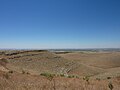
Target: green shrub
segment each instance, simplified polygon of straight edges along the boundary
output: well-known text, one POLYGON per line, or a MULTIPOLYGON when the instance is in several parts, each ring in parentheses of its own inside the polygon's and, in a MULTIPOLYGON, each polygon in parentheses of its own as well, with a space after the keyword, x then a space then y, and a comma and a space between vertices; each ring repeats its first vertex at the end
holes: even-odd
POLYGON ((60 74, 61 77, 65 77, 65 75, 64 74, 60 74))
POLYGON ((55 74, 47 73, 42 73, 39 75, 47 77, 50 81, 51 80, 54 78, 55 74))
POLYGON ((78 76, 74 75, 68 75, 68 78, 80 78, 78 76))
POLYGON ((86 76, 82 79, 85 80, 89 85, 89 76, 86 76))
POLYGON ((69 75, 68 78, 74 78, 74 77, 69 75))

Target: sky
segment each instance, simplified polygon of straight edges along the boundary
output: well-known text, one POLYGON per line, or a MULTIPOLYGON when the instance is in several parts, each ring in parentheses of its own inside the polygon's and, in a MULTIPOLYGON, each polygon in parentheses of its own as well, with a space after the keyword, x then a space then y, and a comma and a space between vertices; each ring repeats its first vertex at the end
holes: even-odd
POLYGON ((0 48, 6 48, 27 49, 58 49, 71 48, 75 49, 80 48, 120 48, 120 0, 0 0, 0 48))

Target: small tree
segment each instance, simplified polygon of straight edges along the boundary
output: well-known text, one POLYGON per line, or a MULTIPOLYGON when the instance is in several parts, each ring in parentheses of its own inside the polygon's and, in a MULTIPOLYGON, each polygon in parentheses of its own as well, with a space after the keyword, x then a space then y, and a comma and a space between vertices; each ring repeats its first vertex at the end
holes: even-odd
POLYGON ((114 87, 113 86, 111 82, 108 84, 108 87, 111 89, 109 90, 113 90, 114 87))

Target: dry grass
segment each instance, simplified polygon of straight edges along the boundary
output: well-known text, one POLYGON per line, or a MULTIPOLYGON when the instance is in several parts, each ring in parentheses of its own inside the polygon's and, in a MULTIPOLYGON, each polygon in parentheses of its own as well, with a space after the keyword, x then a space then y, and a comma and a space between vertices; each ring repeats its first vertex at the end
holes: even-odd
POLYGON ((114 86, 113 90, 119 90, 120 86, 120 82, 119 79, 115 78, 110 80, 110 81, 108 80, 99 80, 101 81, 95 80, 89 80, 89 83, 85 80, 77 78, 71 78, 59 77, 55 77, 51 80, 50 80, 47 78, 43 76, 42 78, 42 76, 38 76, 23 74, 16 73, 10 74, 7 74, 8 75, 9 75, 9 78, 6 78, 6 75, 5 77, 6 73, 1 72, 0 75, 0 90, 28 90, 28 89, 31 90, 110 90, 108 84, 109 86, 111 81, 112 83, 113 87, 114 86))
POLYGON ((96 52, 92 53, 88 52, 81 53, 79 52, 65 53, 61 53, 57 54, 46 51, 37 50, 39 51, 32 50, 34 51, 16 51, 2 52, 0 55, 0 90, 111 90, 120 90, 120 77, 119 79, 120 73, 120 52, 105 52, 107 53, 101 52, 103 53, 96 52), (45 72, 50 72, 48 73, 43 73, 45 72))

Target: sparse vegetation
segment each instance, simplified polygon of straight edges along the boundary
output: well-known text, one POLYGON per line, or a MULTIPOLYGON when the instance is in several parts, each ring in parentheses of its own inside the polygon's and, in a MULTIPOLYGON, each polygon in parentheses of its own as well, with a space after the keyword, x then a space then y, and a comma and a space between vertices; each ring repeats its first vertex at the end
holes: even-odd
POLYGON ((28 71, 26 74, 30 74, 28 71))
POLYGON ((108 54, 102 53, 82 53, 74 52, 67 54, 61 54, 55 55, 55 53, 46 52, 38 51, 31 51, 33 52, 27 51, 23 51, 18 52, 15 54, 14 52, 10 51, 7 56, 6 56, 2 54, 0 62, 0 89, 1 90, 5 90, 4 87, 10 87, 10 89, 8 90, 13 90, 13 88, 22 90, 23 89, 28 90, 26 89, 35 90, 49 90, 47 89, 54 90, 58 90, 56 89, 63 90, 78 90, 76 89, 83 90, 106 90, 107 88, 111 90, 115 90, 113 89, 119 90, 120 87, 118 78, 112 78, 119 73, 120 70, 118 66, 119 64, 120 53, 106 53, 108 54), (108 65, 104 64, 104 60, 106 62, 110 61, 115 61, 115 63, 108 65), (101 60, 100 64, 98 59, 103 60, 103 63, 101 60), (110 81, 113 83, 108 83, 108 81, 110 81), (113 73, 117 71, 118 73, 113 73), (4 88, 2 89, 1 88, 2 86, 4 88), (106 57, 108 60, 106 61, 106 57), (94 67, 93 63, 95 63, 94 67), (90 63, 90 65, 87 64, 90 63), (116 65, 117 67, 114 66, 116 65), (114 67, 116 68, 111 68, 114 67), (102 69, 105 68, 107 69, 102 69), (83 77, 85 78, 80 78, 83 77), (98 58, 99 55, 99 59, 98 58))
POLYGON ((13 73, 12 69, 11 71, 10 69, 9 73, 13 73))
POLYGON ((1 59, 0 60, 3 62, 8 63, 7 59, 3 58, 1 59))
POLYGON ((96 80, 100 81, 101 79, 100 78, 96 78, 96 80))
POLYGON ((74 75, 68 75, 68 78, 80 78, 78 76, 74 75))
POLYGON ((25 72, 26 71, 22 70, 22 74, 25 74, 25 72))
POLYGON ((47 73, 42 73, 39 75, 47 77, 50 81, 51 80, 54 78, 55 74, 47 73))
POLYGON ((10 74, 6 73, 2 75, 7 79, 9 79, 9 75, 10 74))
POLYGON ((112 83, 110 82, 109 82, 108 86, 110 90, 114 90, 112 89, 114 88, 112 83))
POLYGON ((89 85, 89 78, 91 77, 88 76, 86 76, 82 79, 85 80, 89 85))
POLYGON ((74 75, 67 75, 67 76, 64 74, 57 74, 45 73, 43 73, 39 74, 48 78, 52 78, 56 76, 56 77, 59 76, 57 77, 61 76, 60 77, 73 78, 80 78, 78 76, 74 75))
POLYGON ((107 79, 111 79, 111 77, 107 77, 107 79))
POLYGON ((22 74, 28 74, 29 76, 30 72, 23 70, 22 69, 22 74))
POLYGON ((64 74, 60 74, 61 77, 65 77, 65 75, 64 74))

